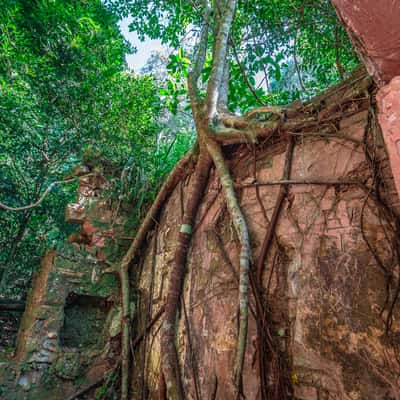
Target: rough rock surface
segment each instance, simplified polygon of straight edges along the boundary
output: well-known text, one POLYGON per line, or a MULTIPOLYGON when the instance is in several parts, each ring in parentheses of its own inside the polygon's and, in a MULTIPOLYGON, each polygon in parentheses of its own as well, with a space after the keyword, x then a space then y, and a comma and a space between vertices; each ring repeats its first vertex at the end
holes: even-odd
POLYGON ((391 82, 380 89, 377 94, 378 114, 379 122, 384 136, 387 149, 395 182, 398 193, 400 193, 400 75, 391 80, 391 82))
POLYGON ((361 55, 370 74, 373 75, 379 85, 387 83, 394 77, 400 74, 400 31, 399 27, 400 11, 398 0, 331 0, 344 24, 355 47, 361 55))
MULTIPOLYGON (((373 110, 364 93, 334 108, 338 99, 346 99, 352 88, 343 85, 318 99, 320 124, 317 128, 310 123, 295 133, 300 136, 296 143, 291 176, 291 180, 316 182, 312 184, 292 184, 275 232, 276 239, 267 260, 263 277, 264 296, 270 310, 269 326, 278 350, 284 355, 288 367, 285 372, 291 381, 295 400, 335 399, 342 400, 379 400, 399 398, 400 376, 399 350, 400 338, 400 313, 396 306, 390 333, 385 336, 385 323, 387 315, 385 273, 377 264, 376 253, 387 269, 399 264, 391 258, 395 253, 390 225, 394 223, 399 207, 399 200, 373 110), (369 157, 366 157, 364 141, 368 133, 369 148, 375 149, 380 175, 383 179, 382 198, 393 212, 392 217, 383 217, 381 206, 363 185, 373 184, 369 157), (341 111, 333 122, 335 134, 324 134, 324 117, 333 116, 336 110, 341 111), (361 184, 338 184, 350 180, 361 184)), ((184 306, 181 311, 177 342, 187 399, 195 399, 195 376, 202 399, 234 399, 232 378, 237 332, 238 283, 236 279, 238 268, 238 245, 221 195, 218 177, 212 172, 198 218, 189 252, 184 292, 184 306)), ((230 165, 240 196, 240 202, 249 223, 254 261, 258 256, 279 189, 278 185, 260 185, 257 190, 254 183, 273 182, 281 179, 285 157, 286 141, 283 133, 279 138, 260 145, 253 151, 245 146, 231 149, 230 165)), ((148 246, 138 275, 141 304, 138 324, 141 329, 149 323, 165 302, 167 281, 173 260, 177 228, 181 222, 189 177, 172 195, 162 214, 159 225, 148 246)), ((136 365, 132 385, 134 399, 140 399, 143 392, 152 399, 156 399, 160 367, 160 321, 158 321, 135 354, 136 365)), ((255 320, 251 315, 243 382, 246 400, 261 399, 256 347, 257 332, 255 320)))
POLYGON ((361 56, 367 69, 381 88, 377 95, 379 118, 391 165, 398 193, 400 193, 400 169, 399 154, 400 148, 398 144, 399 118, 400 109, 398 99, 399 95, 400 55, 400 31, 399 27, 400 13, 400 6, 398 0, 383 0, 379 1, 369 0, 332 0, 338 15, 346 29, 355 48, 361 56))

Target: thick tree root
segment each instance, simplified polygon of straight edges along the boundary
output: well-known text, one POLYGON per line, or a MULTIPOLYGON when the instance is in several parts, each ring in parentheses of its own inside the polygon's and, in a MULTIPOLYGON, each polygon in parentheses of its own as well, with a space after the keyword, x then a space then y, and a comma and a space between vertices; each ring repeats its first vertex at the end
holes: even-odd
POLYGON ((121 267, 125 268, 130 265, 137 255, 138 251, 146 238, 147 233, 151 230, 154 225, 157 216, 160 210, 176 186, 187 173, 187 167, 194 155, 194 149, 188 151, 186 155, 177 163, 162 186, 156 198, 143 221, 140 226, 138 231, 127 252, 121 262, 121 267))
POLYGON ((140 344, 151 329, 157 322, 165 312, 165 305, 163 305, 148 324, 146 326, 144 330, 139 334, 135 338, 132 343, 132 349, 134 349, 140 344))
MULTIPOLYGON (((275 205, 274 209, 262 246, 258 260, 256 269, 257 273, 256 276, 256 280, 261 290, 262 284, 262 277, 263 267, 265 262, 266 256, 270 248, 272 241, 273 236, 280 213, 284 200, 287 195, 288 191, 288 184, 280 185, 279 193, 275 205)), ((290 173, 293 156, 295 140, 293 136, 289 137, 289 141, 284 168, 282 179, 282 181, 286 181, 290 179, 290 173)))
POLYGON ((239 328, 236 355, 234 367, 234 380, 237 390, 241 392, 242 375, 247 338, 248 316, 249 304, 248 306, 249 286, 250 245, 249 234, 247 224, 238 202, 234 187, 232 178, 224 159, 220 145, 210 139, 207 143, 207 150, 212 158, 220 178, 223 190, 227 203, 227 207, 230 215, 241 246, 240 259, 239 292, 239 328))
POLYGON ((154 225, 155 220, 161 208, 180 180, 185 173, 186 168, 193 155, 193 150, 190 150, 178 163, 171 172, 159 192, 157 196, 139 229, 130 247, 121 262, 118 268, 110 269, 118 273, 120 281, 121 289, 122 319, 121 352, 121 400, 128 400, 129 393, 130 353, 130 327, 131 323, 130 312, 130 297, 129 274, 129 268, 137 253, 144 241, 148 232, 154 225))
POLYGON ((189 197, 184 214, 182 224, 177 239, 177 246, 175 251, 174 264, 170 277, 161 340, 162 366, 169 400, 184 400, 184 394, 181 381, 178 357, 175 343, 175 339, 177 320, 177 316, 183 284, 187 252, 193 229, 193 224, 208 178, 211 162, 206 152, 201 152, 190 186, 189 193, 189 197))
MULTIPOLYGON (((267 322, 268 314, 263 297, 263 289, 262 280, 264 264, 271 246, 273 237, 282 207, 284 200, 288 193, 288 185, 283 183, 280 188, 271 219, 268 226, 257 262, 256 271, 251 276, 251 286, 256 303, 257 341, 257 347, 259 371, 260 376, 261 398, 266 399, 271 398, 270 394, 271 390, 269 382, 269 378, 273 377, 273 399, 280 400, 287 398, 287 394, 285 388, 285 384, 281 376, 281 367, 282 361, 278 350, 275 349, 272 336, 267 322), (268 367, 267 354, 271 361, 270 364, 274 366, 274 370, 270 371, 268 367)), ((290 174, 294 150, 295 138, 290 135, 283 172, 282 181, 288 181, 290 178, 290 174)))
POLYGON ((121 287, 122 317, 122 326, 121 349, 121 393, 120 400, 128 400, 129 388, 130 355, 130 301, 129 278, 128 268, 121 268, 120 275, 119 273, 121 287))
POLYGON ((159 373, 158 390, 158 400, 167 400, 167 390, 164 375, 162 371, 162 367, 161 365, 159 373))

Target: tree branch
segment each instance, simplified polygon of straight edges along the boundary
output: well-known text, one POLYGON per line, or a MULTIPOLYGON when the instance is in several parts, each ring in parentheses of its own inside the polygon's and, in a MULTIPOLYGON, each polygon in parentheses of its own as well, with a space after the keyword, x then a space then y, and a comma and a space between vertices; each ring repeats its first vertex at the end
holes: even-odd
POLYGON ((37 201, 31 204, 25 206, 17 207, 12 207, 0 202, 0 209, 3 209, 7 211, 22 211, 34 208, 38 206, 43 202, 54 186, 62 184, 70 183, 76 180, 78 178, 73 178, 69 179, 60 181, 56 181, 50 184, 37 201))
POLYGON ((213 118, 217 111, 217 107, 221 85, 223 78, 225 61, 227 54, 227 47, 230 27, 232 22, 233 16, 236 6, 236 0, 227 0, 225 8, 222 12, 219 22, 218 32, 215 39, 213 54, 213 63, 210 78, 208 84, 206 97, 207 111, 207 119, 209 120, 213 118))
POLYGON ((297 27, 294 38, 293 51, 293 58, 297 75, 298 75, 299 84, 301 89, 305 92, 307 91, 307 90, 304 85, 303 82, 300 69, 297 58, 297 43, 298 29, 297 27))
POLYGON ((136 256, 138 251, 146 237, 147 234, 154 225, 156 217, 160 209, 164 204, 168 197, 180 180, 185 172, 187 166, 193 155, 193 148, 177 163, 162 186, 156 198, 148 212, 133 240, 130 247, 124 256, 121 262, 121 267, 126 268, 136 256))
POLYGON ((25 302, 21 301, 17 301, 12 299, 0 299, 0 312, 5 311, 16 311, 23 312, 25 309, 25 302))
POLYGON ((238 64, 241 74, 244 80, 250 91, 261 106, 265 106, 266 104, 258 95, 255 89, 250 82, 246 73, 240 61, 236 47, 232 37, 230 37, 230 41, 233 51, 234 56, 237 64, 238 64))
POLYGON ((226 61, 225 59, 224 65, 224 69, 222 79, 219 96, 218 101, 218 109, 222 111, 226 111, 228 103, 229 87, 230 65, 229 55, 227 53, 226 61))
POLYGON ((245 118, 250 118, 257 114, 265 113, 269 113, 277 115, 282 116, 285 111, 284 107, 278 106, 264 106, 262 107, 256 108, 249 111, 245 114, 244 115, 245 118))
POLYGON ((211 12, 209 5, 207 0, 204 0, 203 23, 200 39, 197 50, 194 64, 193 68, 189 74, 188 79, 188 89, 192 104, 196 104, 198 102, 199 98, 198 80, 201 74, 205 61, 206 57, 208 40, 209 30, 209 23, 211 12))

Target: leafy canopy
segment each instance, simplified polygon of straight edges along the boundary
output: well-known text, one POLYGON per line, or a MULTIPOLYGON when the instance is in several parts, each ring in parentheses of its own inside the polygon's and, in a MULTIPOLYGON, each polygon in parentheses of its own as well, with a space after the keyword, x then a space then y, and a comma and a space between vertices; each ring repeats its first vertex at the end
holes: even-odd
MULTIPOLYGON (((0 9, 0 201, 14 207, 29 204, 36 201, 50 183, 64 178, 81 160, 88 162, 90 158, 106 159, 118 189, 119 181, 118 177, 123 169, 131 171, 127 176, 137 184, 128 185, 129 191, 123 193, 137 205, 135 220, 139 219, 162 179, 189 143, 179 140, 170 148, 170 136, 160 140, 162 106, 154 80, 148 76, 140 77, 126 71, 124 59, 126 53, 132 50, 119 32, 117 16, 107 9, 100 0, 4 0, 0 9), (167 150, 170 156, 167 161, 163 160, 167 150)), ((40 206, 23 212, 0 211, 0 295, 17 295, 25 292, 26 283, 37 266, 46 247, 56 246, 72 228, 64 223, 65 205, 76 197, 76 184, 56 186, 40 206)), ((111 199, 117 196, 112 192, 111 199)))
MULTIPOLYGON (((359 62, 343 28, 340 24, 333 8, 328 0, 239 0, 232 25, 230 44, 230 93, 229 104, 230 110, 244 112, 262 103, 271 104, 286 104, 300 97, 308 98, 343 78, 345 74, 351 72, 359 62)), ((185 88, 185 80, 192 56, 194 44, 197 41, 202 23, 204 1, 194 0, 177 1, 157 0, 148 1, 134 0, 108 0, 107 4, 123 16, 129 16, 133 19, 130 26, 143 40, 146 36, 154 39, 159 38, 162 42, 175 49, 170 58, 169 68, 171 75, 170 82, 163 93, 174 99, 171 108, 175 111, 178 97, 185 88)), ((203 81, 205 82, 211 69, 211 45, 209 42, 208 57, 203 72, 203 81)), ((211 2, 215 13, 219 12, 215 2, 211 2)))

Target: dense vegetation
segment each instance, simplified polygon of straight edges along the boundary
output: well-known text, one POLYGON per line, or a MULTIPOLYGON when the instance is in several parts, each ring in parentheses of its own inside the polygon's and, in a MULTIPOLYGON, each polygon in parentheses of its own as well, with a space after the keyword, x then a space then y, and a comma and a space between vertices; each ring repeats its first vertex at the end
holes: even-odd
MULTIPOLYGON (((137 204, 137 219, 154 195, 161 180, 186 148, 190 140, 185 135, 172 143, 176 132, 167 132, 160 118, 164 113, 154 80, 149 76, 139 76, 126 71, 124 55, 132 50, 119 32, 116 17, 97 0, 18 1, 6 0, 0 9, 0 201, 12 207, 35 203, 50 183, 66 178, 80 162, 92 159, 106 159, 111 166, 116 186, 120 185, 119 177, 123 169, 135 172, 127 175, 133 182, 125 182, 127 189, 125 196, 137 204)), ((57 185, 38 207, 18 212, 0 211, 0 293, 7 296, 24 295, 32 273, 37 267, 45 249, 63 240, 71 227, 64 224, 64 208, 76 196, 76 183, 57 185)))
MULTIPOLYGON (((231 110, 244 112, 261 104, 286 104, 299 98, 308 98, 346 76, 358 63, 353 49, 343 28, 338 20, 335 12, 329 0, 274 0, 270 1, 259 0, 251 2, 239 1, 236 8, 229 41, 230 76, 229 95, 229 106, 231 110)), ((186 79, 193 56, 193 47, 199 36, 203 20, 204 1, 167 1, 159 0, 148 2, 137 0, 108 0, 109 4, 122 15, 132 17, 131 29, 137 32, 141 38, 149 37, 154 39, 158 38, 175 50, 170 57, 168 68, 170 72, 170 81, 166 92, 171 95, 182 93, 186 86, 186 79)), ((207 53, 202 75, 202 82, 205 83, 211 72, 212 60, 211 48, 213 40, 209 40, 207 53)), ((220 13, 219 6, 215 5, 215 13, 220 13)), ((211 23, 213 28, 215 33, 215 24, 211 23)))

